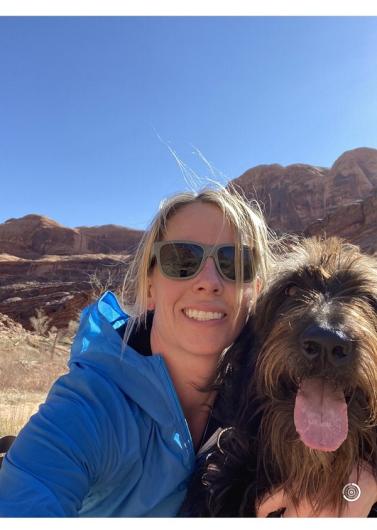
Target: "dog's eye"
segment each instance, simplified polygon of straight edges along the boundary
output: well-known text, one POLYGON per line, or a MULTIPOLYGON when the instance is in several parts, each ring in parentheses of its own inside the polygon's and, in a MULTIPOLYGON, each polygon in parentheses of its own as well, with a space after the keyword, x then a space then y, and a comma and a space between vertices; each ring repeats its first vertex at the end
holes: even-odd
POLYGON ((285 293, 286 295, 291 297, 297 295, 299 291, 299 287, 295 284, 291 283, 293 284, 289 284, 285 289, 285 293))

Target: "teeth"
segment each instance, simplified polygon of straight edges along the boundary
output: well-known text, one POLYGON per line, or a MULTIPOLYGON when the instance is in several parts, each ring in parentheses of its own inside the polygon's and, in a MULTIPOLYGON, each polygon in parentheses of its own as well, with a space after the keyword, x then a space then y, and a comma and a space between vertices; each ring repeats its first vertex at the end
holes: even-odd
POLYGON ((192 319, 199 320, 199 321, 218 320, 224 317, 224 314, 219 312, 208 312, 191 309, 185 309, 184 312, 186 316, 192 319))

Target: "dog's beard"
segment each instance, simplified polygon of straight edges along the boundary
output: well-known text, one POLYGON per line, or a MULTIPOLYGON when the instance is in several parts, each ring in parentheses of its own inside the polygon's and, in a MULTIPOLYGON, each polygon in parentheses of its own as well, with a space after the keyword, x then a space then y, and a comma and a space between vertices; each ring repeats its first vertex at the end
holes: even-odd
POLYGON ((279 321, 278 328, 273 331, 260 351, 254 376, 249 388, 257 389, 255 398, 261 405, 262 419, 259 432, 258 468, 268 480, 271 491, 274 486, 283 487, 293 503, 297 505, 304 497, 311 502, 313 511, 317 513, 326 507, 341 510, 345 503, 341 492, 348 480, 354 465, 359 466, 363 461, 374 462, 374 469, 377 469, 376 416, 376 392, 373 383, 373 363, 369 353, 375 346, 364 341, 364 352, 359 351, 358 369, 349 376, 350 371, 337 378, 337 373, 328 369, 319 372, 306 366, 300 359, 293 347, 296 338, 287 336, 285 322, 279 321))
POLYGON ((259 451, 261 460, 258 469, 267 476, 271 486, 281 486, 294 504, 298 505, 300 500, 305 498, 311 502, 314 512, 319 511, 327 506, 342 508, 342 498, 339 493, 347 482, 354 463, 358 461, 359 453, 358 447, 360 443, 359 437, 348 434, 347 438, 335 452, 321 451, 305 446, 296 430, 293 419, 294 409, 294 401, 287 403, 271 403, 265 407, 259 433, 259 448, 264 450, 259 451))

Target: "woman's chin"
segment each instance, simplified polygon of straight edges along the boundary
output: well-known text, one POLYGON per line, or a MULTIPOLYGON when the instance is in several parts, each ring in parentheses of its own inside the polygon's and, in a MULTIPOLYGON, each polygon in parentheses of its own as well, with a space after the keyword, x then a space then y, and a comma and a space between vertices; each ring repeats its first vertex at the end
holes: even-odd
POLYGON ((223 343, 219 343, 219 340, 213 341, 204 341, 202 336, 199 340, 194 338, 189 341, 187 341, 184 349, 192 355, 205 358, 214 358, 217 360, 218 358, 227 346, 223 343))

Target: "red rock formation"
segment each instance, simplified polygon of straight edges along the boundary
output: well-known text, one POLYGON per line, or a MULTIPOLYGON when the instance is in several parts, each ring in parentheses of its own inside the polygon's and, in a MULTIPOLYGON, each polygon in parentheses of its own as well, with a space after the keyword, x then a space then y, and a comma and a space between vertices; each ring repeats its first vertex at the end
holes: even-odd
POLYGON ((327 236, 336 236, 341 237, 359 246, 364 251, 373 254, 377 254, 377 190, 374 190, 372 195, 364 199, 358 200, 351 204, 340 206, 327 215, 324 219, 320 219, 309 225, 305 231, 305 236, 312 236, 316 235, 327 236))
POLYGON ((256 199, 262 202, 269 225, 280 232, 303 232, 308 225, 317 219, 325 217, 334 209, 351 203, 359 199, 364 199, 377 188, 377 149, 359 148, 346 152, 337 159, 331 168, 315 167, 303 164, 295 164, 284 167, 277 164, 258 166, 246 172, 231 183, 241 188, 249 199, 256 199))
POLYGON ((125 228, 120 226, 110 225, 95 227, 89 227, 67 228, 48 218, 40 215, 30 214, 18 219, 10 219, 0 225, 0 253, 5 253, 27 259, 35 259, 45 255, 63 255, 98 254, 128 254, 134 251, 142 235, 142 231, 125 228))
POLYGON ((118 289, 122 284, 127 264, 127 257, 123 255, 90 254, 75 256, 46 256, 40 259, 30 260, 2 254, 0 258, 0 312, 8 315, 27 329, 31 329, 30 317, 35 316, 36 309, 42 309, 51 319, 51 324, 59 328, 66 327, 70 320, 76 320, 81 309, 106 289, 118 289))
POLYGON ((0 313, 5 313, 30 330, 30 317, 35 316, 36 309, 42 309, 51 320, 51 324, 59 328, 66 327, 70 320, 75 320, 83 307, 100 294, 101 288, 117 289, 121 285, 125 273, 128 256, 135 250, 143 232, 113 225, 94 227, 67 228, 52 220, 40 215, 31 214, 18 219, 11 219, 0 225, 0 313))
POLYGON ((86 252, 91 253, 115 254, 134 253, 141 238, 143 233, 143 231, 131 229, 115 225, 102 225, 104 226, 90 227, 79 227, 75 229, 79 232, 82 239, 85 240, 86 252))

